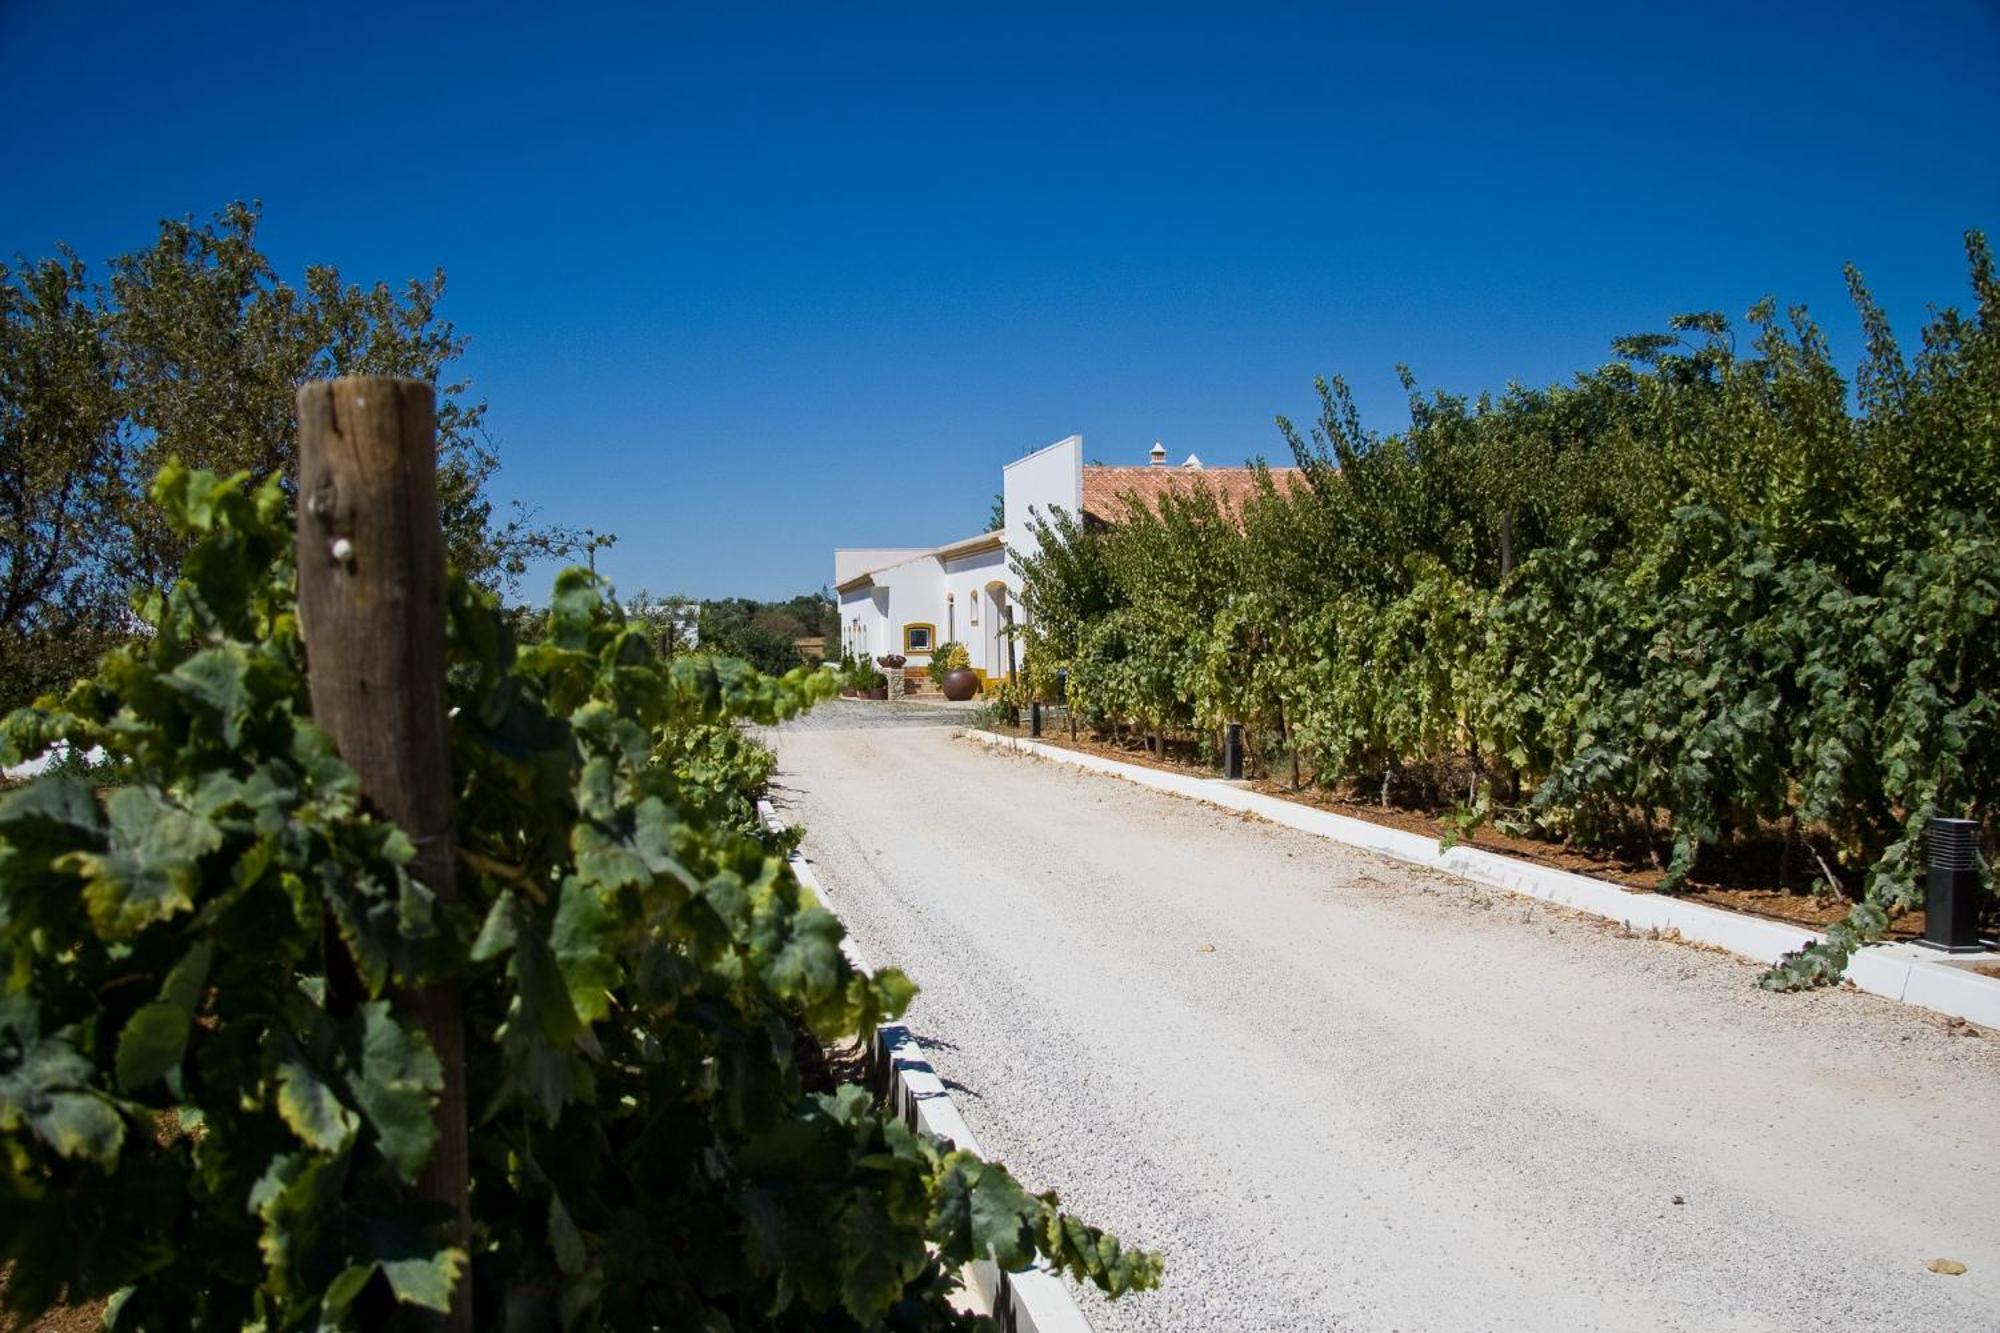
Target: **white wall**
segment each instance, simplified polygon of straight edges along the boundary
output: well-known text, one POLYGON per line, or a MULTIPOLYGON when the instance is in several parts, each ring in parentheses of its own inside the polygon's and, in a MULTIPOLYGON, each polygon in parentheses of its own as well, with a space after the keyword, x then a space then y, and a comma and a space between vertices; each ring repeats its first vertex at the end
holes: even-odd
MULTIPOLYGON (((1058 507, 1073 514, 1080 510, 1082 482, 1083 436, 1073 435, 1005 466, 1003 476, 1006 545, 1026 558, 1039 549, 1028 524, 1031 512, 1046 520, 1058 507)), ((1010 574, 1006 577, 1010 588, 1018 588, 1018 581, 1010 574)))
MULTIPOLYGON (((1083 437, 1077 433, 1008 465, 1003 470, 1003 492, 1006 524, 1005 533, 1008 550, 1026 560, 1039 551, 1039 544, 1030 527, 1031 517, 1047 521, 1057 509, 1076 515, 1081 510, 1083 451, 1083 437)), ((1015 622, 1024 624, 1027 616, 1019 601, 1020 580, 1013 572, 1011 557, 1003 577, 1015 608, 1015 622)), ((983 607, 981 632, 988 641, 984 655, 1004 657, 1004 647, 994 647, 984 622, 991 609, 983 607)), ((995 675, 1004 670, 1004 660, 987 667, 995 675)))
POLYGON ((839 608, 841 627, 841 654, 866 655, 869 659, 892 650, 882 646, 887 640, 886 618, 875 588, 864 588, 840 594, 839 608))
MULTIPOLYGON (((1012 572, 1007 550, 987 551, 942 563, 925 547, 907 548, 836 548, 835 585, 865 573, 872 575, 872 586, 839 594, 840 651, 874 658, 903 651, 903 628, 916 622, 934 625, 937 643, 953 638, 966 645, 972 665, 993 676, 1006 668, 1004 646, 993 635, 993 608, 987 585, 1001 582, 1019 620, 1019 581, 1012 572)), ((1081 505, 1083 438, 1074 434, 1003 468, 1004 541, 1007 548, 1031 555, 1037 547, 1029 526, 1031 513, 1045 518, 1058 509, 1076 513, 1081 505)), ((925 664, 928 655, 911 654, 913 667, 925 664)))
POLYGON ((943 588, 951 597, 948 617, 943 616, 937 621, 941 638, 955 638, 967 647, 972 666, 997 676, 1004 668, 1004 663, 987 660, 992 656, 987 641, 987 609, 983 599, 983 591, 988 583, 1005 576, 1006 555, 1004 550, 993 550, 949 561, 944 568, 943 588), (978 624, 972 623, 976 608, 978 624))
MULTIPOLYGON (((885 645, 871 650, 875 656, 904 652, 903 626, 914 623, 927 623, 935 626, 934 643, 942 641, 945 628, 944 575, 939 561, 932 556, 901 564, 875 574, 875 584, 884 609, 885 645)), ((928 664, 929 655, 910 655, 912 665, 928 664)))
POLYGON ((834 552, 834 573, 833 584, 837 586, 861 574, 888 567, 927 553, 932 548, 922 547, 899 548, 837 548, 834 552))

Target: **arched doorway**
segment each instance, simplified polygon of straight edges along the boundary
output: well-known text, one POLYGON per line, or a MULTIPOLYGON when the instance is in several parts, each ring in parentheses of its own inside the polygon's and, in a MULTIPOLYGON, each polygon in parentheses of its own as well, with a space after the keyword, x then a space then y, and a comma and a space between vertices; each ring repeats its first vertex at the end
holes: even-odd
POLYGON ((1007 632, 1012 619, 1008 590, 1005 584, 996 580, 987 584, 983 592, 983 618, 985 668, 990 679, 1002 679, 1008 674, 1010 641, 1007 632))

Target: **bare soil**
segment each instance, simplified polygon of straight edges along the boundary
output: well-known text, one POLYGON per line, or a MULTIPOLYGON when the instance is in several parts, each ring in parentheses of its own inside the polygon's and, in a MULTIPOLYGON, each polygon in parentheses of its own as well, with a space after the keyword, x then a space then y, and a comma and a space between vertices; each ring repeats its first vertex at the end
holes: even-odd
MULTIPOLYGON (((53 1309, 35 1321, 27 1323, 17 1323, 0 1313, 0 1329, 8 1333, 97 1333, 103 1326, 104 1302, 98 1301, 75 1307, 61 1306, 53 1309)), ((6 1279, 9 1269, 0 1270, 0 1294, 4 1294, 6 1279)))

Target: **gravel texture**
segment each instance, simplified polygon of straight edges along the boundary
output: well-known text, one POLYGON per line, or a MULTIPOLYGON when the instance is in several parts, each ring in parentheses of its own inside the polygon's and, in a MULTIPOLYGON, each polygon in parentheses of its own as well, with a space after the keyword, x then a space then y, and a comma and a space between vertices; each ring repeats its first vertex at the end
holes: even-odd
POLYGON ((837 697, 823 702, 806 714, 788 723, 784 729, 788 733, 833 730, 845 731, 937 727, 961 728, 969 725, 984 706, 976 700, 956 703, 939 699, 882 701, 837 697))
POLYGON ((826 711, 778 733, 780 812, 809 829, 804 849, 868 958, 904 968, 924 988, 907 1017, 989 1152, 1090 1219, 1167 1256, 1165 1289, 1114 1303, 1079 1297, 1101 1330, 2000 1329, 2000 1039, 1854 992, 1779 997, 1756 989, 1756 968, 1730 956, 1652 939, 1115 780, 977 746, 936 727, 856 725, 826 711), (1965 1263, 1962 1277, 1926 1271, 1935 1257, 1965 1263))

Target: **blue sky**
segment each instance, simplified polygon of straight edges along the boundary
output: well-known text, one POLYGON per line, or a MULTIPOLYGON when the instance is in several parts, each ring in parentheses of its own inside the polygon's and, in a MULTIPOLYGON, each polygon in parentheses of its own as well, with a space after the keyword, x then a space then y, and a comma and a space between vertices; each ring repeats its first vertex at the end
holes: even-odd
POLYGON ((265 247, 288 276, 325 261, 359 281, 448 271, 447 313, 474 339, 467 360, 505 465, 496 492, 621 538, 599 565, 628 590, 781 597, 827 581, 831 546, 943 542, 981 528, 1004 461, 1076 430, 1093 458, 1137 463, 1155 438, 1216 463, 1280 451, 1273 415, 1311 416, 1315 374, 1347 374, 1370 424, 1388 431, 1406 419, 1392 367, 1406 361, 1425 385, 1466 392, 1562 377, 1605 359, 1608 340, 1688 309, 1742 310, 1766 292, 1811 306, 1850 365, 1857 342, 1839 268, 1856 262, 1912 342, 1926 305, 1964 301, 1963 229, 2000 233, 2000 6, 1974 0, 1859 5, 987 7, 902 4, 380 7, 0 3, 0 253, 39 256, 64 240, 95 260, 147 243, 157 219, 262 198, 265 247))

